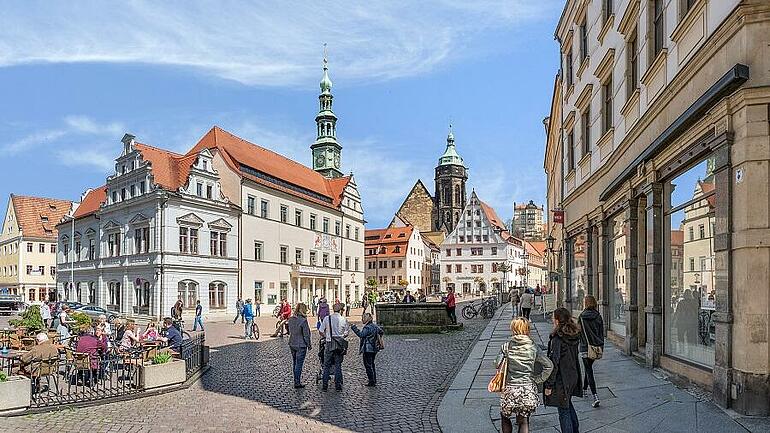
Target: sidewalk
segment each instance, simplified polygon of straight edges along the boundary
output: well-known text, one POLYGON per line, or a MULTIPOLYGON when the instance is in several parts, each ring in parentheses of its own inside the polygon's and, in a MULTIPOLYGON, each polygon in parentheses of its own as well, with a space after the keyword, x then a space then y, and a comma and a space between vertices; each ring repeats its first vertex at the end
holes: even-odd
MULTIPOLYGON (((770 419, 732 416, 711 402, 677 387, 667 380, 662 372, 647 369, 609 344, 605 347, 605 357, 594 366, 601 407, 591 408, 591 399, 573 398, 580 422, 581 432, 686 432, 701 433, 770 432, 770 419)), ((510 303, 500 309, 481 335, 444 397, 438 411, 439 424, 444 433, 494 432, 499 431, 499 395, 487 392, 487 384, 494 374, 494 359, 503 343, 510 335, 509 326, 511 314, 510 303)), ((540 406, 530 420, 530 431, 534 433, 555 433, 559 431, 556 409, 540 406)), ((552 324, 533 314, 534 323, 532 337, 536 343, 546 345, 552 324)))

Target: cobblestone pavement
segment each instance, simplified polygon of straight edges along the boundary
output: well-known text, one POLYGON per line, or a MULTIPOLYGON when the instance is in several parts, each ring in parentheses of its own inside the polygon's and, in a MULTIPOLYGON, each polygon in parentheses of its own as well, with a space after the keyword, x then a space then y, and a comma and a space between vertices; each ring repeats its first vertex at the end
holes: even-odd
POLYGON ((440 432, 436 416, 441 397, 487 322, 481 318, 466 322, 464 331, 438 335, 386 336, 386 349, 377 356, 378 388, 363 387, 366 379, 361 358, 357 354, 358 338, 350 333, 351 353, 344 360, 344 390, 323 392, 313 379, 319 367, 316 348, 317 335, 313 335, 314 347, 305 364, 304 380, 308 387, 300 391, 292 388, 291 356, 284 340, 276 339, 256 342, 246 342, 237 338, 241 331, 240 324, 229 327, 212 323, 206 333, 227 335, 213 335, 210 340, 224 343, 211 351, 211 369, 195 384, 188 389, 140 399, 97 406, 0 419, 0 432, 75 431, 97 432, 186 431, 279 432, 283 431, 342 432, 440 432))

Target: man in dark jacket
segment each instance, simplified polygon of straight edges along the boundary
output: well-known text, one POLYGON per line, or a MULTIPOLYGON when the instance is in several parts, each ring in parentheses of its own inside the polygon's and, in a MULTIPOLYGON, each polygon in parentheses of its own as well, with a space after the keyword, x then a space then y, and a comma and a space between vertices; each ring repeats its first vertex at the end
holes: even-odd
POLYGON ((312 349, 311 335, 307 317, 307 306, 303 303, 299 303, 296 308, 294 314, 288 321, 289 342, 288 343, 292 355, 293 365, 294 388, 298 389, 306 387, 301 382, 301 375, 307 351, 312 349))
POLYGON ((548 355, 554 365, 553 372, 544 384, 544 405, 557 407, 559 415, 560 424, 562 433, 570 433, 577 432, 578 422, 577 416, 571 401, 572 396, 582 397, 582 383, 578 358, 579 354, 580 329, 573 320, 569 311, 563 308, 559 308, 554 313, 555 328, 550 337, 548 345, 548 355))
POLYGON ((375 358, 378 351, 382 349, 378 343, 379 336, 383 334, 383 330, 377 325, 373 323, 373 319, 371 313, 364 313, 362 317, 362 321, 365 325, 360 331, 355 325, 351 325, 350 329, 360 338, 360 347, 359 351, 362 355, 368 381, 366 386, 371 387, 376 386, 377 381, 375 363, 375 358))

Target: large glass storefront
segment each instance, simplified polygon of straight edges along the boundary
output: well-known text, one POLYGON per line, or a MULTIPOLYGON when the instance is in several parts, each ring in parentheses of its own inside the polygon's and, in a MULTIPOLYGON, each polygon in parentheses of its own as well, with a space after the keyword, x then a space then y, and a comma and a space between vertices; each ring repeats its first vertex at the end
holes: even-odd
POLYGON ((629 282, 626 281, 627 233, 628 227, 626 223, 625 214, 621 212, 610 219, 609 228, 608 256, 609 260, 608 266, 609 298, 609 324, 611 330, 617 334, 622 336, 626 336, 626 314, 625 310, 626 304, 629 298, 629 293, 627 289, 629 282))
POLYGON ((665 267, 664 276, 664 314, 665 328, 664 345, 666 354, 709 367, 714 366, 715 327, 712 318, 716 306, 714 280, 714 239, 713 234, 716 198, 712 159, 706 159, 666 184, 664 191, 665 218, 664 247, 665 267))
POLYGON ((587 260, 586 235, 582 233, 568 240, 568 259, 569 273, 568 282, 569 286, 565 298, 569 302, 571 300, 574 312, 582 311, 583 299, 588 293, 587 268, 587 260))

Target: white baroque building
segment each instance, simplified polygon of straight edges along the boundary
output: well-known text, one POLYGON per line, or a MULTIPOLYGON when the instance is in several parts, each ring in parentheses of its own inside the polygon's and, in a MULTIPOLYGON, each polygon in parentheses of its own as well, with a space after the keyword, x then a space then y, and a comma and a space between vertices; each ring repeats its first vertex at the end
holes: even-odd
POLYGON ((497 290, 523 284, 523 277, 516 275, 516 270, 525 268, 524 255, 525 250, 523 241, 511 236, 505 225, 492 208, 478 198, 477 194, 473 191, 460 216, 458 222, 453 230, 441 244, 441 279, 445 288, 452 288, 464 295, 475 295, 481 293, 491 293, 497 290), (504 263, 511 270, 504 274, 501 269, 500 263, 504 263))
POLYGON ((212 163, 213 155, 206 149, 181 155, 136 142, 134 135, 126 134, 123 140, 123 152, 115 161, 115 172, 107 178, 106 185, 87 191, 78 207, 58 224, 57 281, 61 299, 100 306, 126 315, 162 317, 168 315, 176 299, 182 299, 186 308, 194 308, 196 300, 200 300, 205 313, 233 308, 238 286, 239 209, 222 194, 219 176, 212 163))

